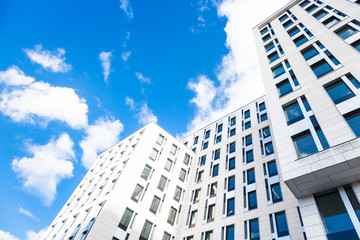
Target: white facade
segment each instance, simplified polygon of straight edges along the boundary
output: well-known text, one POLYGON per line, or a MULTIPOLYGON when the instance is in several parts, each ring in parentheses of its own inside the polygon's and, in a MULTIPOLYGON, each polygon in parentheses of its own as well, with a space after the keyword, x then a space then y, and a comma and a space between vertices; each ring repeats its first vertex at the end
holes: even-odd
POLYGON ((243 239, 248 240, 268 239, 285 240, 351 240, 360 238, 360 85, 360 1, 334 0, 294 0, 254 28, 255 39, 265 86, 266 95, 229 114, 179 141, 154 123, 149 124, 101 154, 50 226, 42 239, 51 240, 79 239, 120 240, 133 239, 148 240, 219 240, 243 239))

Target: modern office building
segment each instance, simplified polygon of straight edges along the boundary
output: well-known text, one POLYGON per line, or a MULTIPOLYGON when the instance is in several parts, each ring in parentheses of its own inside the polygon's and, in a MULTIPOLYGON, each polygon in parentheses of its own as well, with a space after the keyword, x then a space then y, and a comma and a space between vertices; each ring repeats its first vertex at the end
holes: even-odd
POLYGON ((266 95, 208 125, 179 141, 153 122, 149 124, 101 154, 50 226, 42 239, 53 240, 108 240, 231 240, 235 239, 252 240, 311 240, 355 240, 360 238, 360 85, 360 1, 334 0, 294 0, 254 28, 255 39, 265 86, 266 95))

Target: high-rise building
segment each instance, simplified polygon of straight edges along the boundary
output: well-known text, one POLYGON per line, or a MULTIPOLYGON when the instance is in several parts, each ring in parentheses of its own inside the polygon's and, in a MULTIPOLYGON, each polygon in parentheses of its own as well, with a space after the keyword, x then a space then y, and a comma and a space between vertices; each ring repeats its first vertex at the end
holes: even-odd
POLYGON ((153 122, 149 124, 101 154, 59 213, 42 238, 48 240, 82 240, 86 239, 113 240, 232 240, 236 239, 253 240, 304 240, 356 240, 360 238, 360 85, 360 1, 334 0, 294 0, 254 28, 255 39, 265 86, 266 95, 240 108, 179 141, 153 122))

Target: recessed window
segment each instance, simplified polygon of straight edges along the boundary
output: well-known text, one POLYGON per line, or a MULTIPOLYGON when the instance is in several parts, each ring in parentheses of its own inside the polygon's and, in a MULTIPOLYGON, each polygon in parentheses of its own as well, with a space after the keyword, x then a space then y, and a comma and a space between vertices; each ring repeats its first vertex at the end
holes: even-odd
POLYGON ((194 226, 196 222, 197 214, 197 210, 195 210, 191 212, 190 220, 189 224, 190 226, 194 226))
POLYGON ((301 35, 295 39, 293 40, 296 46, 298 47, 304 43, 308 41, 308 39, 304 36, 306 35, 301 34, 303 35, 301 35))
POLYGON ((251 121, 249 121, 245 123, 245 130, 250 128, 251 126, 251 121))
POLYGON ((273 145, 272 142, 269 142, 265 144, 265 152, 266 156, 271 154, 274 153, 273 145))
POLYGON ((291 20, 289 20, 284 23, 283 24, 283 25, 285 29, 292 25, 294 22, 291 20))
POLYGON ((299 105, 297 101, 295 101, 289 104, 284 107, 283 106, 284 111, 287 121, 288 125, 290 125, 303 119, 304 119, 304 116, 299 105))
POLYGON ((288 79, 285 79, 285 80, 277 84, 276 83, 276 88, 277 86, 279 96, 281 97, 293 91, 292 87, 288 79))
POLYGON ((160 135, 159 135, 156 141, 157 144, 162 145, 162 144, 164 140, 164 136, 160 135))
POLYGON ((210 197, 216 196, 217 190, 217 182, 213 183, 210 185, 210 197))
POLYGON ((250 110, 246 110, 244 115, 245 117, 244 118, 246 119, 250 117, 250 110))
POLYGON ((213 166, 212 177, 214 177, 218 175, 219 169, 219 164, 217 164, 213 166))
POLYGON ((275 48, 275 46, 273 42, 272 42, 267 45, 265 47, 266 52, 267 52, 275 48))
POLYGON ((156 196, 155 195, 153 199, 149 210, 153 213, 156 214, 161 201, 162 200, 158 197, 156 196))
POLYGON ((351 186, 349 185, 345 186, 344 185, 344 189, 355 212, 359 220, 360 220, 360 204, 351 186))
POLYGON ((177 150, 177 146, 173 144, 172 145, 170 151, 171 154, 174 155, 175 155, 177 150))
POLYGON ((201 157, 200 165, 202 165, 200 166, 205 165, 206 161, 206 156, 207 155, 201 157))
POLYGON ((200 195, 201 189, 197 189, 194 191, 193 202, 194 203, 195 203, 199 201, 200 197, 200 195))
POLYGON ((169 234, 170 233, 164 232, 162 240, 171 240, 171 235, 169 234))
POLYGON ((253 219, 249 221, 250 233, 250 240, 260 240, 259 227, 258 219, 253 219))
POLYGON ((199 137, 197 135, 194 139, 194 141, 193 145, 197 144, 198 142, 199 137))
POLYGON ((299 28, 296 26, 294 27, 288 31, 288 33, 290 36, 291 37, 300 32, 299 28))
POLYGON ((235 162, 235 157, 233 157, 229 159, 229 165, 228 169, 229 171, 235 169, 236 161, 235 162))
POLYGON ((263 39, 263 43, 264 42, 268 41, 271 37, 270 34, 265 35, 262 39, 263 39))
POLYGON ((317 152, 318 150, 310 131, 308 130, 305 131, 300 133, 292 137, 298 156, 299 157, 306 157, 304 156, 310 155, 317 152))
POLYGON ((306 59, 304 60, 308 60, 319 54, 319 52, 315 49, 316 48, 312 45, 308 47, 302 51, 301 52, 303 56, 306 59))
MULTIPOLYGON (((277 236, 280 237, 288 236, 289 234, 287 222, 286 220, 286 216, 284 211, 276 213, 275 212, 275 216, 276 226, 277 236)), ((272 227, 272 231, 273 233, 273 229, 272 227)))
POLYGON ((333 71, 333 69, 325 59, 323 59, 310 66, 313 71, 314 71, 315 75, 319 78, 323 76, 332 71, 333 71))
POLYGON ((179 201, 181 197, 182 191, 182 187, 181 189, 178 185, 175 190, 174 197, 173 196, 174 200, 179 201))
POLYGON ((234 118, 231 118, 231 126, 232 126, 236 124, 236 117, 232 117, 234 118))
POLYGON ((179 179, 183 182, 184 182, 186 177, 186 170, 182 169, 180 170, 179 179))
POLYGON ((360 137, 360 108, 344 115, 344 117, 347 122, 356 136, 359 137, 360 137))
POLYGON ((276 184, 271 185, 271 191, 273 202, 274 203, 282 201, 282 196, 281 192, 280 183, 276 183, 276 184))
POLYGON ((199 171, 198 175, 197 182, 199 182, 203 180, 204 171, 199 171))
POLYGON ((170 171, 171 167, 172 167, 173 161, 169 159, 167 159, 164 167, 165 170, 170 171))
POLYGON ((250 150, 246 152, 246 162, 249 163, 253 161, 254 161, 253 152, 253 150, 250 150))
POLYGON ((358 30, 353 27, 349 25, 346 25, 344 26, 334 32, 338 35, 343 39, 346 39, 351 36, 358 32, 358 30))
POLYGON ((221 142, 222 138, 222 136, 220 135, 216 137, 216 143, 217 143, 221 142))
POLYGON ((307 0, 303 1, 303 2, 299 4, 302 8, 305 8, 309 3, 310 5, 310 1, 308 0, 307 0))
POLYGON ((328 12, 323 9, 320 10, 314 14, 313 15, 315 18, 319 20, 328 14, 328 12))
POLYGON ((138 184, 137 184, 135 188, 131 197, 131 199, 135 201, 136 202, 138 202, 141 196, 143 189, 143 187, 138 184))
POLYGON ((360 39, 351 44, 352 48, 353 47, 360 52, 360 39))
POLYGON ((236 129, 235 128, 231 130, 230 133, 230 137, 236 135, 236 129))
POLYGON ((314 4, 310 5, 307 9, 306 7, 306 11, 310 13, 316 9, 319 8, 314 4))
POLYGON ((252 169, 249 169, 245 172, 247 172, 246 177, 247 175, 247 184, 249 185, 253 183, 255 183, 255 173, 254 168, 250 168, 252 169))
POLYGON ((208 142, 205 142, 203 146, 203 150, 204 150, 208 148, 208 142))
POLYGON ((287 14, 285 14, 279 18, 280 22, 282 22, 289 18, 287 14))
POLYGON ((167 221, 169 224, 173 225, 175 221, 177 210, 175 208, 171 207, 170 210, 167 221))
POLYGON ((252 144, 252 135, 249 135, 245 137, 246 146, 248 146, 252 144))
POLYGON ((207 131, 206 131, 205 135, 205 139, 209 138, 210 134, 210 130, 209 130, 207 131))
POLYGON ((214 160, 216 160, 220 158, 220 149, 217 149, 216 151, 215 149, 215 153, 214 160))
POLYGON ((139 239, 141 240, 145 240, 149 239, 149 238, 153 224, 147 220, 146 220, 143 227, 141 232, 140 237, 139 239))
POLYGON ((233 240, 235 239, 234 232, 234 225, 228 225, 230 226, 226 226, 226 229, 225 240, 233 240))
POLYGON ((217 133, 222 132, 223 126, 223 124, 219 124, 221 125, 218 125, 218 126, 217 132, 219 132, 217 133))
POLYGON ((261 35, 263 35, 268 32, 268 28, 266 27, 260 31, 261 35))
POLYGON ((228 199, 227 202, 227 216, 231 216, 235 214, 235 198, 230 198, 232 199, 228 199))
POLYGON ((336 18, 338 17, 332 16, 330 17, 326 20, 322 22, 327 28, 329 28, 333 26, 339 22, 340 22, 340 19, 336 18))
POLYGON ((152 169, 150 166, 146 165, 145 166, 142 172, 141 177, 146 180, 147 180, 149 176, 152 169))
POLYGON ((268 118, 267 113, 265 113, 261 115, 260 118, 261 122, 266 121, 268 118))
POLYGON ((126 208, 122 217, 118 226, 120 228, 124 230, 125 231, 126 231, 128 227, 134 212, 131 210, 127 208, 126 208))
POLYGON ((271 136, 270 128, 269 127, 265 127, 264 129, 263 127, 263 137, 266 138, 270 136, 271 136))
POLYGON ((278 65, 273 68, 272 69, 273 74, 274 78, 275 78, 285 73, 285 70, 282 64, 280 64, 278 65))
POLYGON ((229 153, 231 153, 235 152, 236 148, 235 142, 231 142, 233 143, 230 143, 229 148, 229 153))
POLYGON ((266 107, 265 102, 263 102, 259 104, 259 110, 262 111, 266 109, 266 107))
POLYGON ((190 159, 190 155, 186 154, 185 155, 183 163, 187 165, 189 164, 190 159))
POLYGON ((249 210, 256 209, 257 207, 257 202, 256 191, 251 191, 253 192, 249 192, 248 195, 249 210))
POLYGON ((346 73, 346 76, 353 85, 358 89, 360 88, 360 84, 358 80, 355 78, 354 77, 352 74, 348 73, 347 75, 346 73))
MULTIPOLYGON (((215 204, 211 204, 213 205, 209 205, 208 209, 207 220, 208 222, 214 220, 215 212, 215 204)), ((212 237, 211 239, 209 238, 209 240, 212 240, 212 237)), ((208 239, 208 238, 204 238, 207 239, 208 239)))
POLYGON ((275 176, 278 175, 276 164, 275 160, 268 162, 268 167, 269 177, 275 176))
POLYGON ((154 160, 155 161, 157 157, 158 153, 158 150, 154 149, 152 149, 152 151, 150 155, 150 159, 154 160))
POLYGON ((163 176, 162 175, 158 184, 158 189, 162 191, 164 190, 167 182, 167 178, 163 176))
POLYGON ((233 191, 235 188, 235 176, 232 176, 228 178, 228 192, 233 191))
POLYGON ((325 89, 335 104, 338 104, 342 102, 355 96, 355 95, 351 90, 344 82, 341 78, 336 79, 336 80, 325 86, 325 89))
POLYGON ((268 56, 269 61, 270 63, 274 61, 279 58, 279 56, 277 52, 276 51, 274 52, 269 55, 268 56))
POLYGON ((313 125, 317 135, 324 150, 325 149, 329 148, 329 145, 318 122, 315 116, 310 116, 310 119, 313 125))

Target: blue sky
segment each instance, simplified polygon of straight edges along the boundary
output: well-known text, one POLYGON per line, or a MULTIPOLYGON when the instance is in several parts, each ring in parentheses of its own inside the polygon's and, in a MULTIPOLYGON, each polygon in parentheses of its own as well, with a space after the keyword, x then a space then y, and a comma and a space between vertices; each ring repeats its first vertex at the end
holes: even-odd
POLYGON ((98 154, 141 127, 150 121, 155 121, 171 134, 181 137, 262 95, 263 91, 251 31, 252 27, 285 4, 286 0, 269 1, 237 0, 212 1, 208 0, 171 1, 163 0, 144 1, 126 0, 90 1, 1 0, 0 5, 0 83, 0 181, 2 186, 0 193, 0 240, 22 239, 32 240, 40 237, 42 230, 48 226, 86 173, 98 154))

